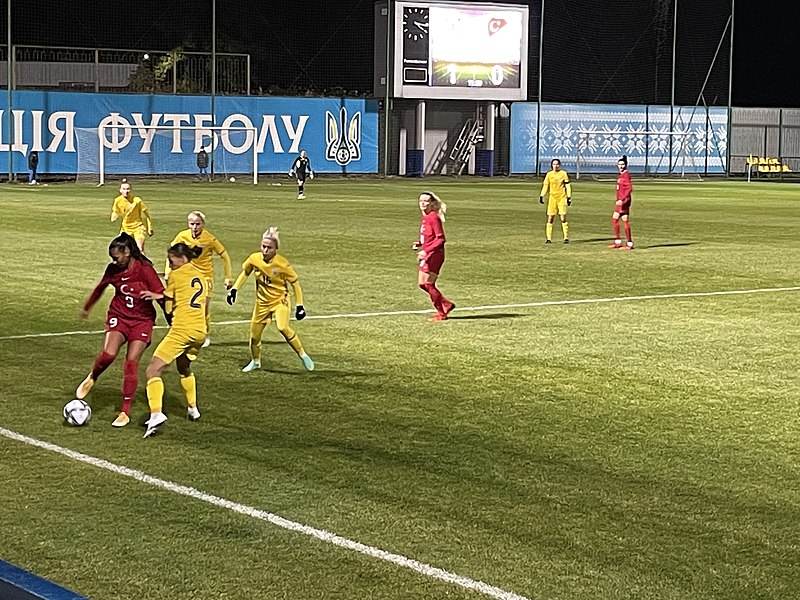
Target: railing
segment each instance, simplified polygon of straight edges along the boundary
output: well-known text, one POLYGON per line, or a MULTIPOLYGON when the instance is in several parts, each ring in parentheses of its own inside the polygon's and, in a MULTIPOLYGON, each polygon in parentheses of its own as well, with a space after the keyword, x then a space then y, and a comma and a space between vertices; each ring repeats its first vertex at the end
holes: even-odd
MULTIPOLYGON (((146 51, 142 50, 74 47, 22 46, 12 44, 12 89, 46 89, 80 91, 138 93, 173 93, 208 94, 211 89, 211 54, 207 52, 184 51, 179 48, 169 51, 160 50, 146 51)), ((247 95, 251 94, 251 63, 249 54, 216 53, 217 94, 247 95)), ((0 44, 0 88, 7 88, 7 46, 0 44)))

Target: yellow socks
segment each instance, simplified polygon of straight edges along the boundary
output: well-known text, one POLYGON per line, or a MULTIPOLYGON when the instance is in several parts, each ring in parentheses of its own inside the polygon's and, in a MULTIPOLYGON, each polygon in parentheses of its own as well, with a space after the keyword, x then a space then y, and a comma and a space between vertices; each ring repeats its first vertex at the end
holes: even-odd
POLYGON ((548 240, 552 240, 553 228, 553 224, 551 223, 547 223, 546 226, 546 239, 548 240))
POLYGON ((568 239, 569 235, 569 226, 568 222, 562 222, 561 225, 564 239, 568 239))
POLYGON ((184 391, 188 406, 193 409, 197 404, 196 381, 194 373, 189 375, 185 377, 181 376, 180 381, 182 387, 184 391))
POLYGON ((151 413, 162 412, 163 404, 164 387, 163 380, 159 377, 155 377, 148 380, 146 386, 146 392, 151 413))

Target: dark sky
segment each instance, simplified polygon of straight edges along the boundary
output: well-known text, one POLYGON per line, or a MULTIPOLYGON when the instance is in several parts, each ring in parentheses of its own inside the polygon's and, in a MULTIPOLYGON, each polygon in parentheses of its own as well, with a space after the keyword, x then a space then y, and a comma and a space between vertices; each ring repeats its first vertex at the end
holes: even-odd
MULTIPOLYGON (((306 0, 302 3, 267 0, 217 0, 217 50, 250 53, 255 87, 306 90, 334 93, 338 90, 371 92, 373 64, 373 0, 306 0)), ((671 6, 670 0, 617 0, 607 4, 592 0, 546 0, 543 100, 561 101, 634 102, 669 101, 671 62, 671 38, 658 42, 658 25, 652 18, 659 6, 671 6)), ((12 43, 19 45, 30 44, 164 50, 180 45, 186 49, 211 50, 211 0, 3 0, 0 21, 5 38, 7 1, 12 1, 12 43)), ((800 34, 800 3, 795 0, 778 0, 767 3, 739 0, 735 6, 733 72, 733 105, 800 107, 800 53, 796 47, 800 34)), ((680 78, 678 86, 679 103, 694 103, 728 15, 711 14, 717 6, 729 10, 730 0, 679 0, 680 78)), ((728 44, 726 40, 706 91, 708 104, 727 105, 728 44)), ((530 2, 532 34, 538 37, 539 2, 530 2)), ((533 82, 535 82, 536 48, 531 48, 533 82)), ((671 36, 671 15, 664 26, 671 36)), ((535 85, 531 85, 530 98, 535 99, 535 85)))

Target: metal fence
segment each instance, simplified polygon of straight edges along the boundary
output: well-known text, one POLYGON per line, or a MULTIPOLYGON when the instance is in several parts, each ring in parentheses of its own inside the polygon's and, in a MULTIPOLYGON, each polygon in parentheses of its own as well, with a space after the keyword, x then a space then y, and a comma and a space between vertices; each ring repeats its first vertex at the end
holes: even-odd
POLYGON ((747 169, 746 161, 749 156, 777 158, 781 163, 789 166, 793 173, 800 173, 800 109, 762 108, 732 108, 730 125, 731 137, 729 173, 734 174, 744 173, 747 169))
MULTIPOLYGON (((184 51, 180 47, 170 51, 158 50, 151 51, 104 48, 28 46, 12 45, 11 87, 16 90, 31 89, 128 93, 207 94, 211 92, 211 53, 184 51)), ((249 95, 251 91, 251 63, 250 54, 216 53, 216 93, 226 95, 249 95)), ((7 46, 0 46, 0 87, 6 90, 8 83, 7 68, 7 46)))

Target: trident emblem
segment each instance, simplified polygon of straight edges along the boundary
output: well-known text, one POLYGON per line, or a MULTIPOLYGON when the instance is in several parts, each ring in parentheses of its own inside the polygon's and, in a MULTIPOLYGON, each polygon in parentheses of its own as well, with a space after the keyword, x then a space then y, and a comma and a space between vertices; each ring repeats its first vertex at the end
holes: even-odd
POLYGON ((326 111, 325 123, 326 141, 326 158, 335 162, 341 166, 345 166, 352 161, 360 160, 361 122, 361 112, 356 112, 348 123, 346 108, 342 107, 339 112, 339 121, 331 111, 326 111))

